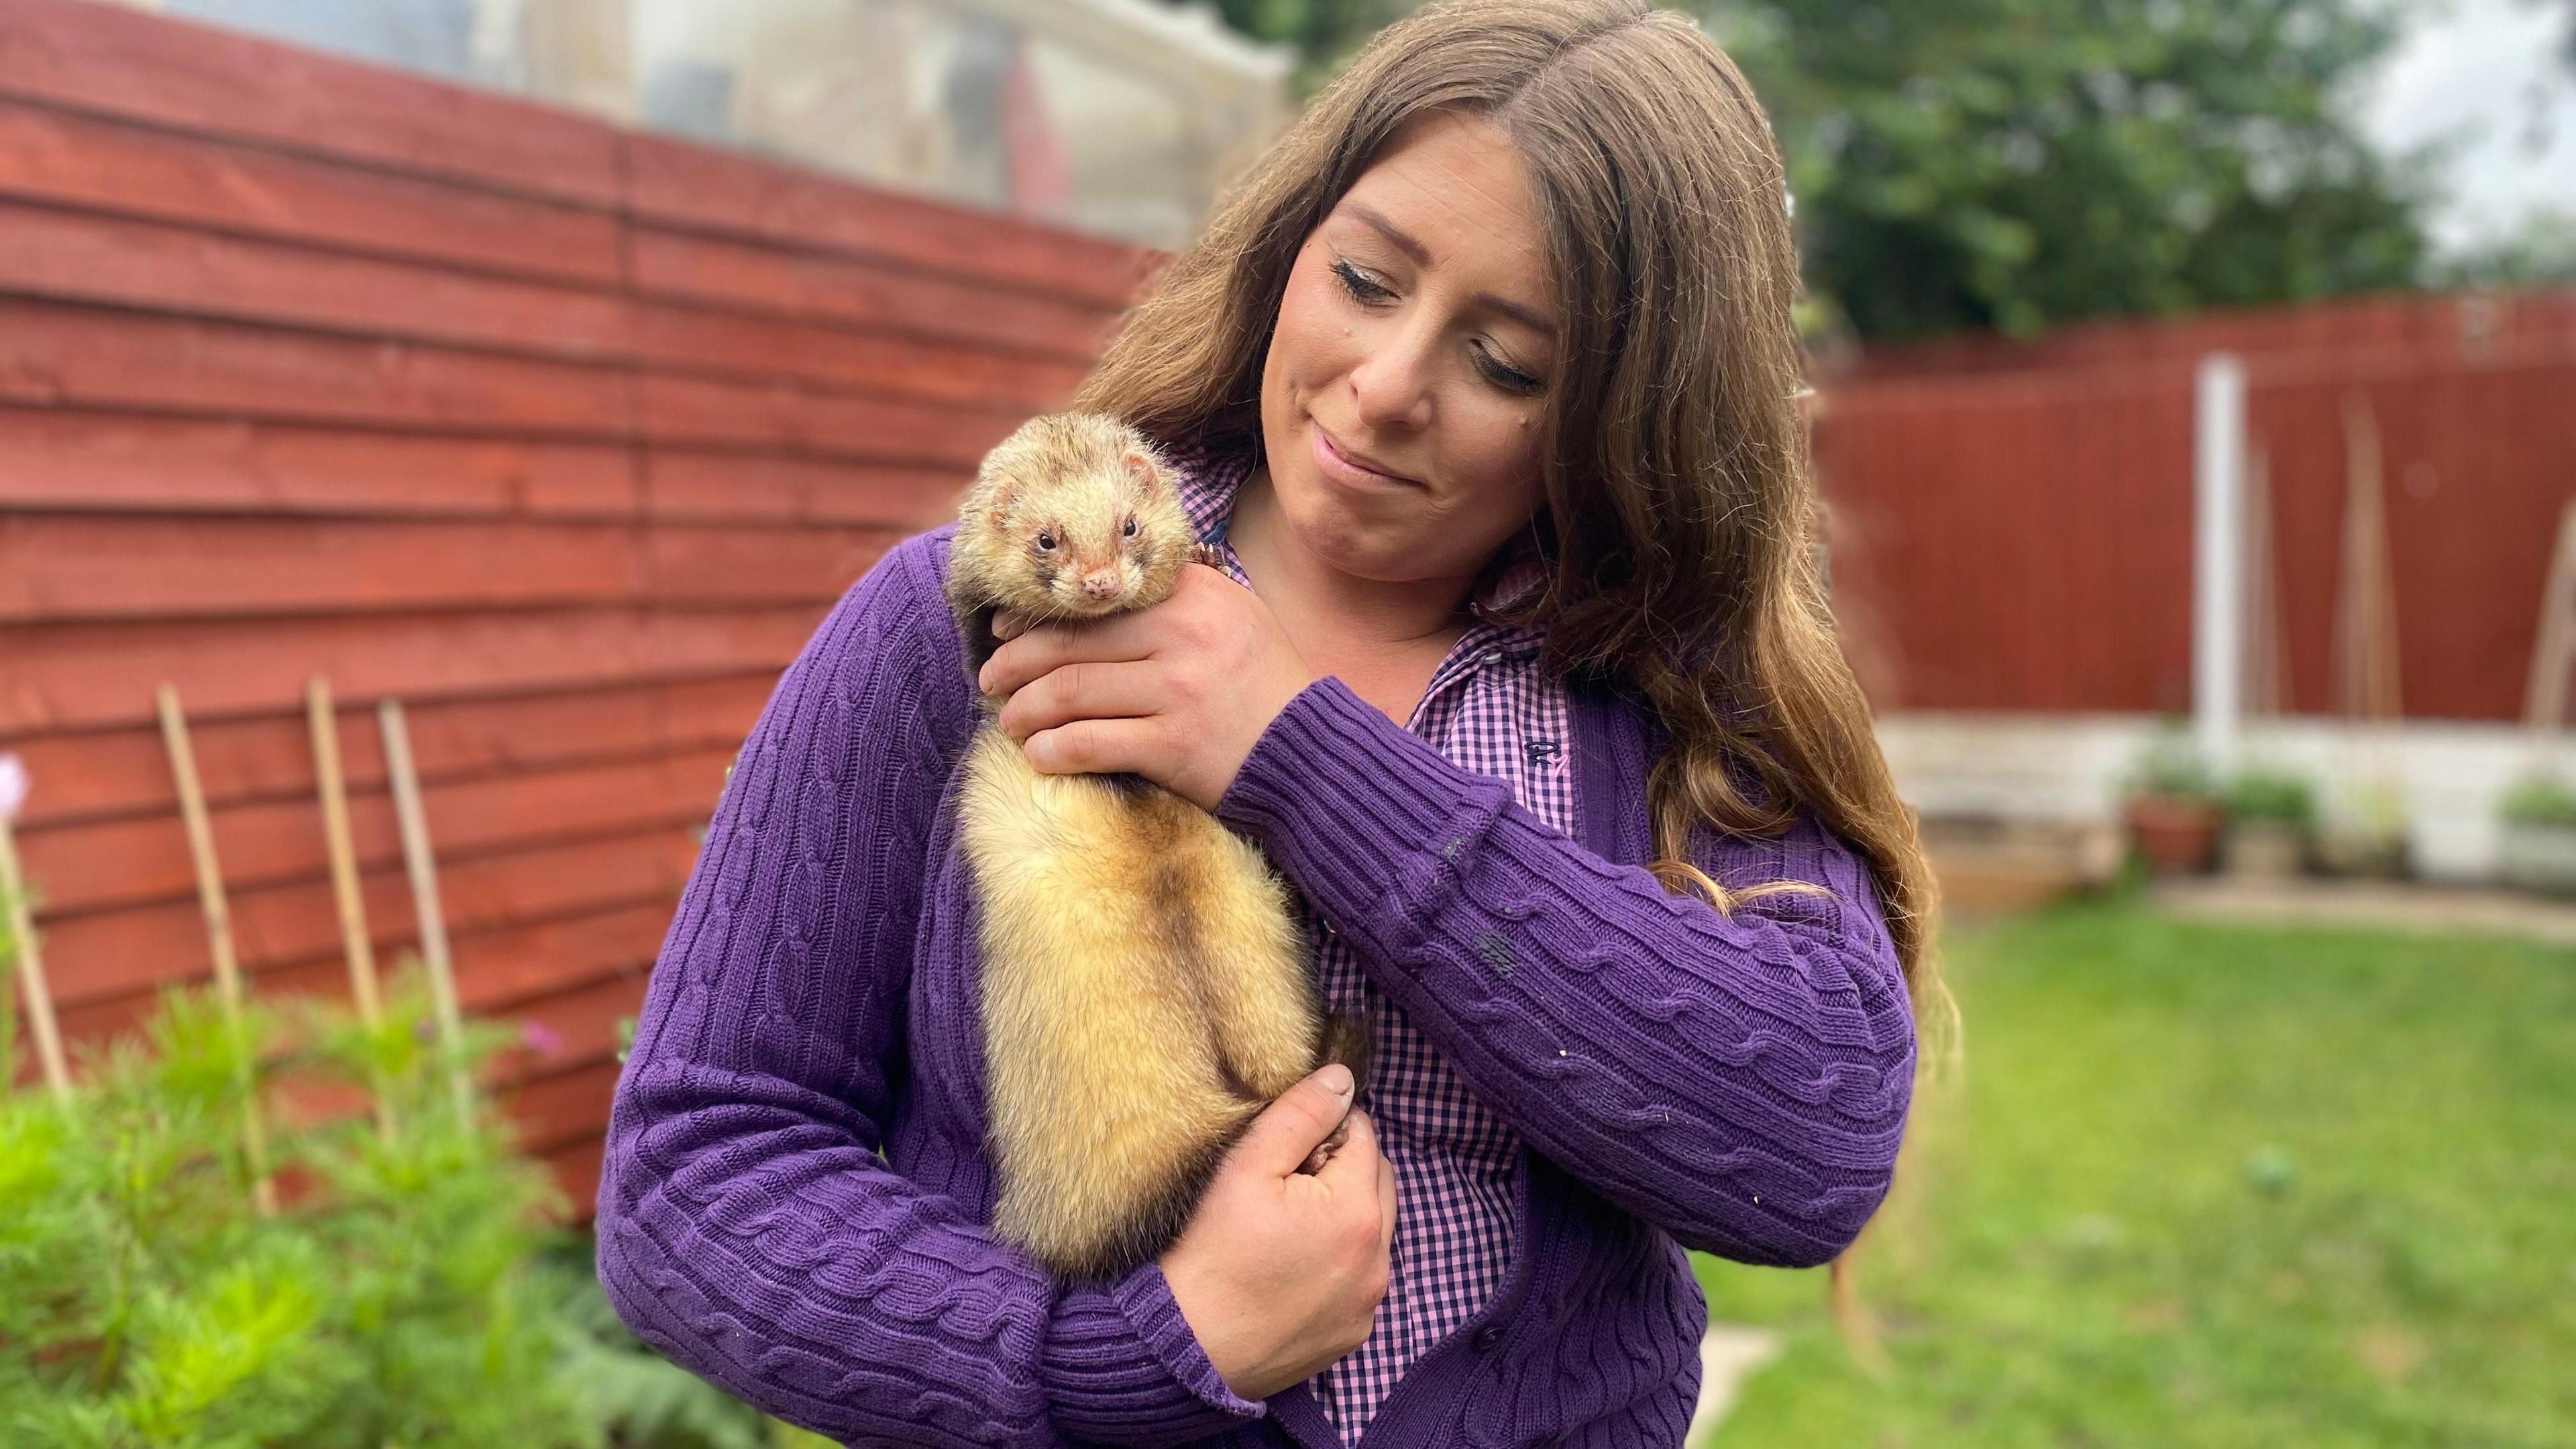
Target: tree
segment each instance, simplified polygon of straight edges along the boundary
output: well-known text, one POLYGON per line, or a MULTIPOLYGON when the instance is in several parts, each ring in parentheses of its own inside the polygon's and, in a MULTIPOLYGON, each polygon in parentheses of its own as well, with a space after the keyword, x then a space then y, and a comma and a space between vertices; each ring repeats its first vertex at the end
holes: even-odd
MULTIPOLYGON (((1705 25, 1746 71, 1772 117, 1789 164, 1813 313, 1888 340, 1973 328, 2026 336, 2064 319, 2298 300, 2415 283, 2428 249, 2419 221, 2429 160, 2379 158, 2341 110, 2345 93, 2394 42, 2396 19, 2365 0, 1698 0, 1705 25)), ((1300 47, 1309 84, 1327 75, 1380 25, 1416 7, 1407 0, 1219 0, 1218 9, 1239 30, 1300 47)))
POLYGON ((2198 307, 2276 302, 2412 284, 2424 258, 2421 163, 2387 162, 2373 152, 2339 108, 2346 89, 2395 39, 2392 20, 2343 0, 1720 0, 1710 24, 1762 95, 1787 152, 1811 292, 1865 337, 1902 338, 1969 328, 2026 336, 2060 320, 2107 314, 2171 314, 2198 307))
MULTIPOLYGON (((1328 79, 1376 30, 1416 8, 1415 0, 1213 0, 1212 6, 1230 27, 1257 40, 1291 44, 1301 55, 1296 82, 1301 93, 1310 93, 1328 79)), ((1208 0, 1166 0, 1176 4, 1203 4, 1208 0)))

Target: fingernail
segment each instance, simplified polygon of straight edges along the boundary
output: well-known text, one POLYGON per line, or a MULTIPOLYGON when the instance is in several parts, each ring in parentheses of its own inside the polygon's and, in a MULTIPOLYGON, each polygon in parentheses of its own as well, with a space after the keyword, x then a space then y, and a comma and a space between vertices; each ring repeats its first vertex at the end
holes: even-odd
POLYGON ((1339 1063, 1332 1063, 1323 1068, 1319 1075, 1323 1086, 1337 1098, 1348 1099, 1353 1090, 1353 1075, 1348 1067, 1339 1063))

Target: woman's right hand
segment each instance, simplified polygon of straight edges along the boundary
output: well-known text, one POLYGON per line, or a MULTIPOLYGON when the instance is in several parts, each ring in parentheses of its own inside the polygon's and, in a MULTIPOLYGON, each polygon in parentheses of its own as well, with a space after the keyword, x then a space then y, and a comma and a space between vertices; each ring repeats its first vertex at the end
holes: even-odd
POLYGON ((1396 1199, 1394 1176, 1365 1114, 1349 1107, 1350 1073, 1334 1063, 1303 1079, 1266 1108, 1223 1160, 1184 1232, 1158 1260, 1175 1300, 1211 1363, 1233 1392, 1248 1400, 1263 1399, 1320 1372, 1364 1342, 1389 1282, 1396 1199), (1318 1171, 1308 1174, 1300 1166, 1346 1120, 1349 1138, 1318 1171))

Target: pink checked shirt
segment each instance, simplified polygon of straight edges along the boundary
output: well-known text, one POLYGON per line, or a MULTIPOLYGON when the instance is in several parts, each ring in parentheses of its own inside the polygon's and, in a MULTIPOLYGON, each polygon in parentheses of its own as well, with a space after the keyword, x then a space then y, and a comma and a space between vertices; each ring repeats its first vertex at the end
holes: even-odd
MULTIPOLYGON (((1375 1010, 1378 1021, 1372 1081, 1360 1097, 1395 1173, 1399 1197, 1390 1287, 1365 1344, 1313 1380, 1313 1389, 1345 1445, 1357 1445, 1370 1419, 1409 1366, 1478 1312, 1505 1280, 1513 1251, 1520 1139, 1464 1086, 1402 1012, 1369 981, 1351 949, 1325 926, 1315 930, 1322 989, 1334 1010, 1375 1010)), ((1569 716, 1563 691, 1537 670, 1541 634, 1485 618, 1485 606, 1509 602, 1540 581, 1538 561, 1525 557, 1506 569, 1475 607, 1477 618, 1437 668, 1407 728, 1456 764, 1510 782, 1523 809, 1568 834, 1575 828, 1572 771, 1565 755, 1569 716)), ((1235 581, 1251 586, 1225 535, 1234 497, 1256 461, 1249 452, 1229 454, 1177 448, 1166 451, 1181 478, 1182 501, 1200 537, 1217 545, 1235 581)))

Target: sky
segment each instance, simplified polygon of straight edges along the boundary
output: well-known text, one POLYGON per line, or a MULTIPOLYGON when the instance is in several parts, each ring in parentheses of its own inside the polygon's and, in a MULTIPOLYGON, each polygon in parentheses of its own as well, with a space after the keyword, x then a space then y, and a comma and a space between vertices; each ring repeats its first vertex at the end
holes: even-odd
POLYGON ((2378 144, 2393 151, 2457 132, 2463 148, 2438 172, 2447 194, 2428 219, 2438 248, 2450 255, 2506 232, 2531 210, 2548 207, 2576 216, 2576 75, 2555 50, 2576 0, 2416 0, 2421 15, 2361 104, 2362 125, 2378 144))

